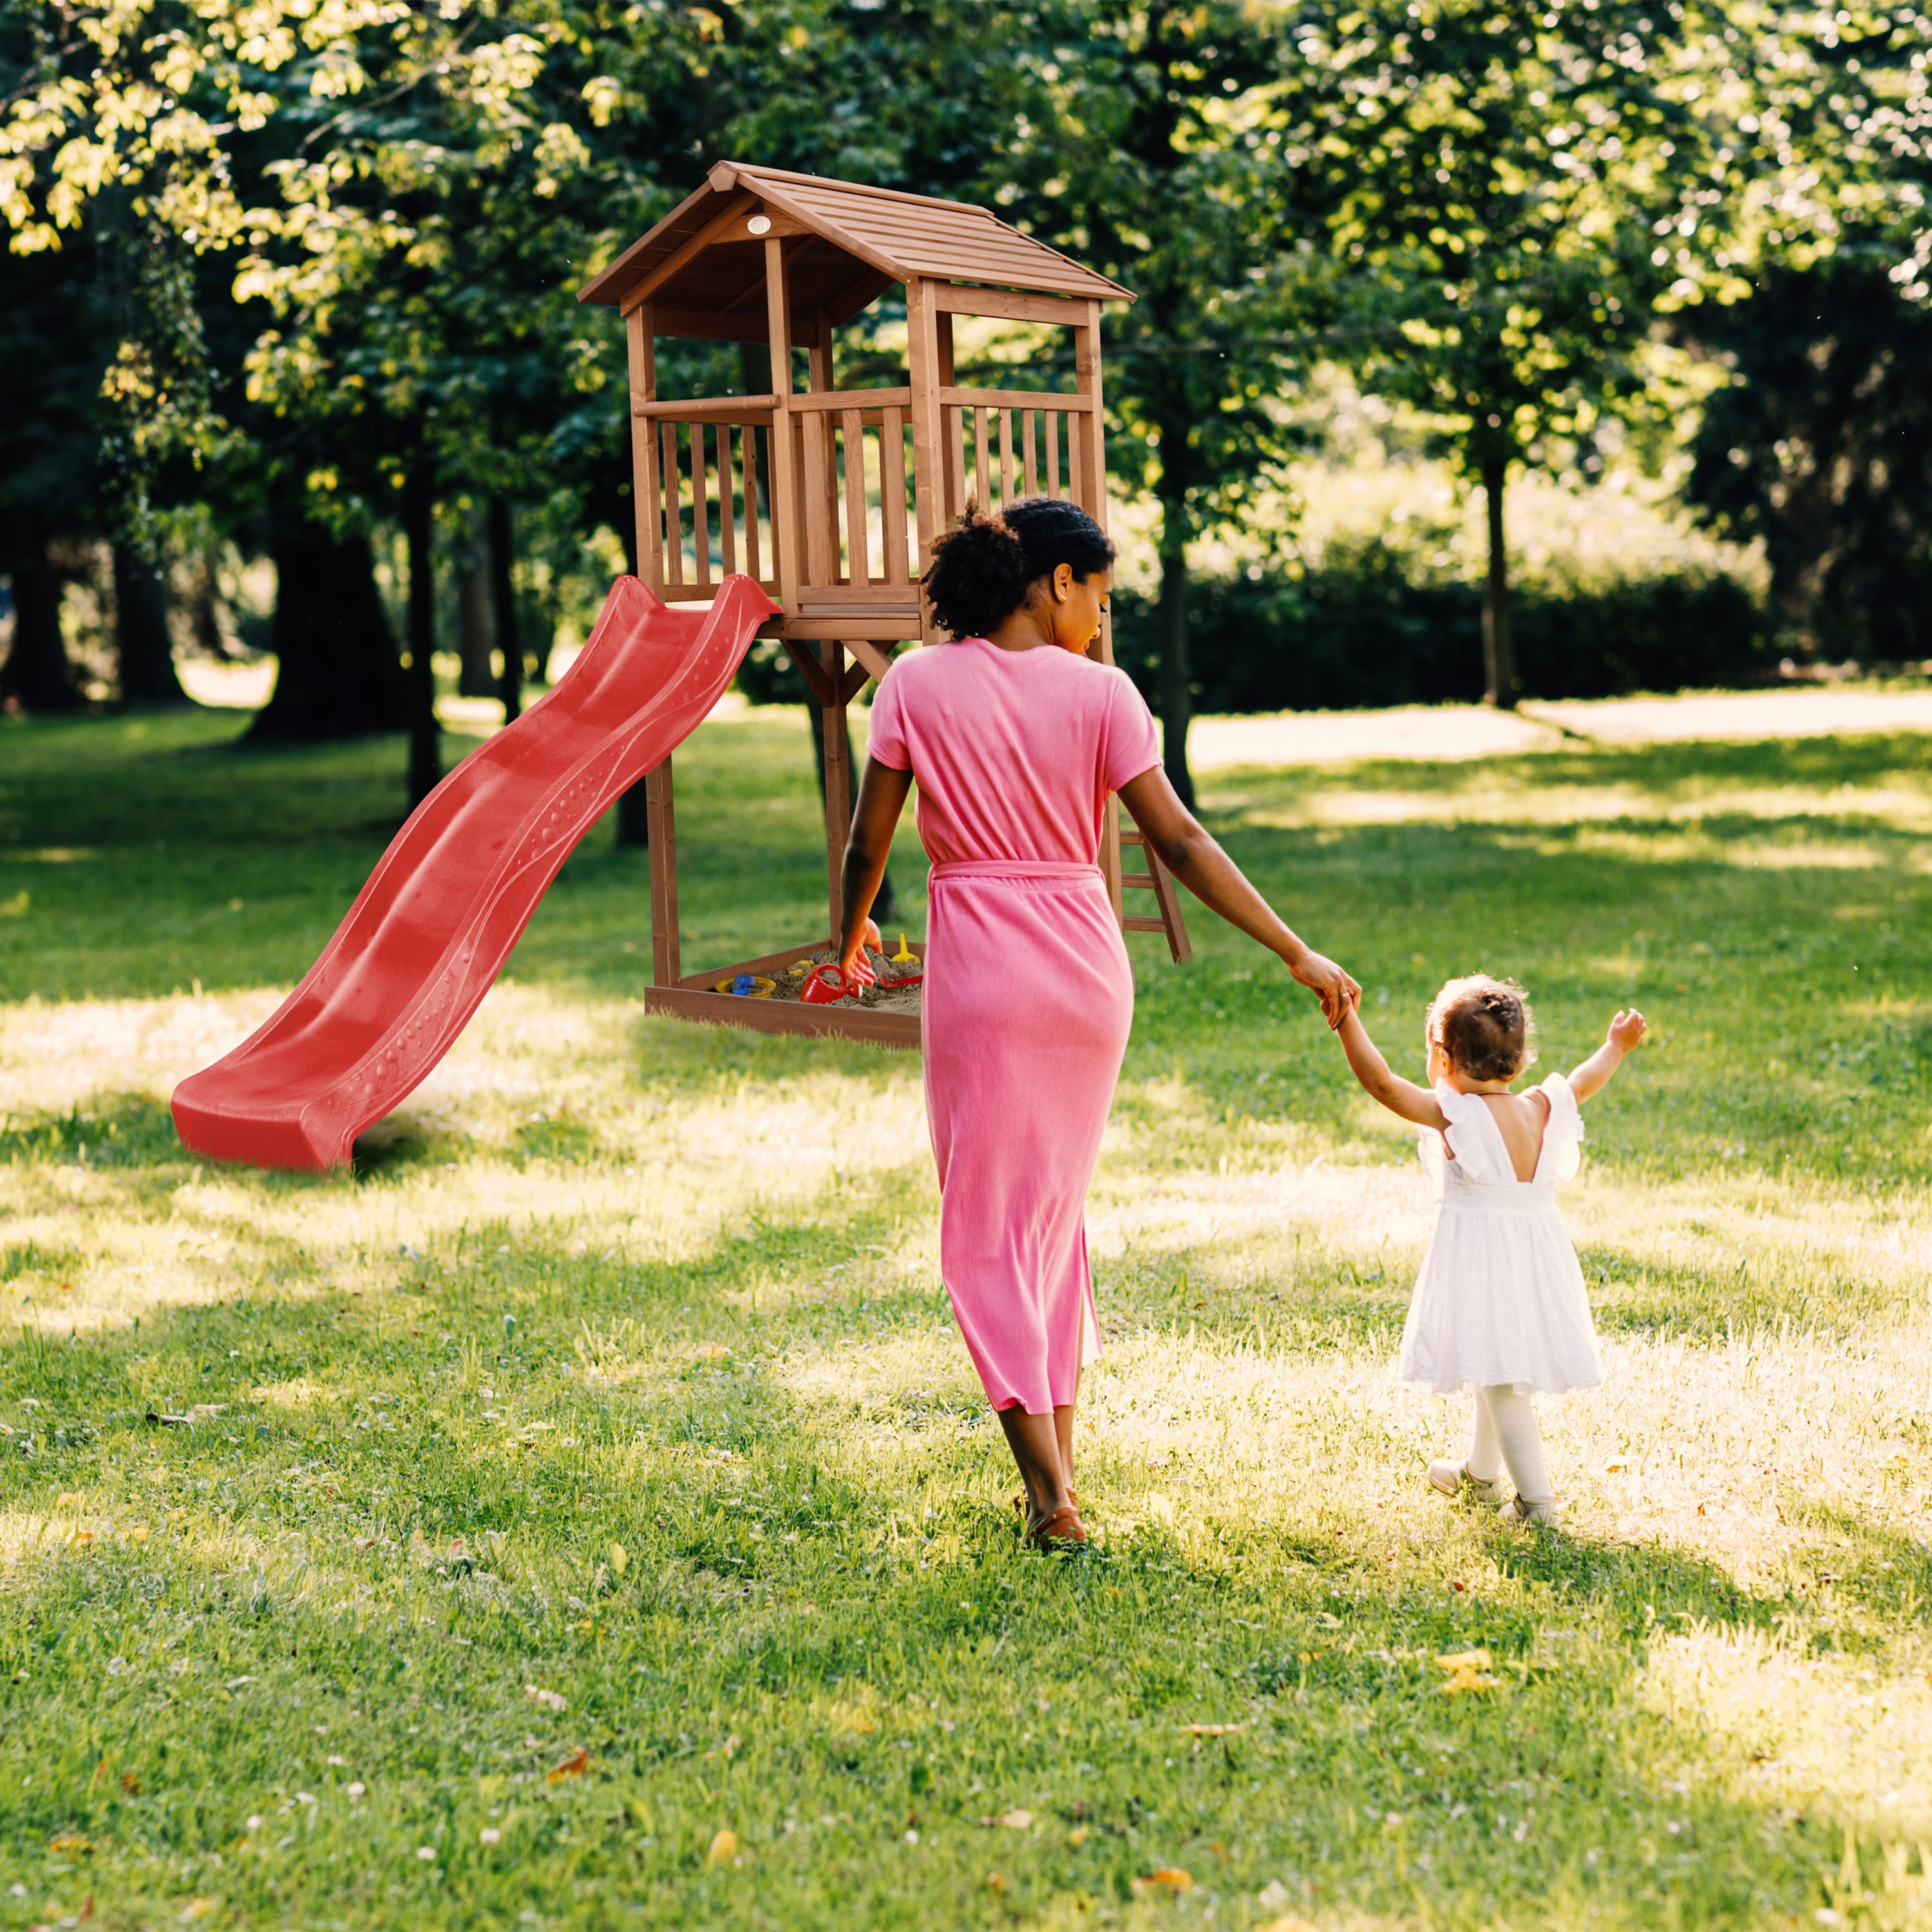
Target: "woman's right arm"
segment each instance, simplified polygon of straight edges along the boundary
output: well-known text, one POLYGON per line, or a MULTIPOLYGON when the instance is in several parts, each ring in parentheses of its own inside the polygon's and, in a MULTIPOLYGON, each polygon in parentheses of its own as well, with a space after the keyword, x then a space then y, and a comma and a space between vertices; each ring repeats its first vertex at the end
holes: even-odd
POLYGON ((892 836, 912 784, 912 773, 868 759, 842 862, 841 894, 843 916, 840 949, 842 970, 848 981, 868 984, 874 976, 863 951, 869 929, 876 941, 876 928, 871 926, 869 911, 886 869, 892 836))
POLYGON ((1182 804, 1162 766, 1156 765, 1123 785, 1118 795, 1162 864, 1207 906, 1280 957, 1296 980, 1316 993, 1331 1029, 1339 1028, 1362 990, 1346 970, 1310 949, 1288 927, 1216 842, 1182 804))

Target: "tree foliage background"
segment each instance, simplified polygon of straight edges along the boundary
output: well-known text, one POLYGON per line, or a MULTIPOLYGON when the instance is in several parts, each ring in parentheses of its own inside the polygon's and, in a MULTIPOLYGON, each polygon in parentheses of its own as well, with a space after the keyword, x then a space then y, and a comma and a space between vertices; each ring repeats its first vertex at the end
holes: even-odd
MULTIPOLYGON (((1184 787, 1186 720, 1203 690, 1190 608, 1235 608, 1190 562, 1202 538, 1238 524, 1322 428, 1301 403, 1313 370, 1336 363, 1406 407, 1490 503, 1496 540, 1481 605, 1486 685, 1498 702, 1514 694, 1504 502, 1508 479, 1539 466, 1590 475, 1606 424, 1650 423, 1682 402, 1658 377, 1663 346, 1701 363, 1709 403, 1691 496, 1706 515, 1768 546, 1778 630, 1806 645, 1896 656, 1924 646, 1896 617, 1923 578, 1908 368, 1928 297, 1927 18, 1916 9, 1817 11, 1740 0, 1396 0, 1130 4, 1124 0, 722 0, 703 5, 380 0, 17 0, 0 16, 0 184, 10 365, 38 371, 0 416, 0 502, 16 620, 0 693, 32 706, 76 700, 58 626, 59 584, 88 544, 112 546, 125 694, 166 700, 173 673, 139 615, 164 556, 224 541, 275 558, 285 592, 274 635, 283 684, 266 726, 292 734, 398 726, 410 714, 398 640, 376 587, 374 556, 414 530, 422 574, 432 546, 499 549, 498 636, 575 573, 593 579, 630 538, 620 350, 605 315, 579 309, 573 291, 726 155, 981 201, 1135 288, 1142 300, 1109 319, 1108 434, 1116 487, 1154 506, 1160 583, 1136 635, 1184 787)), ((755 371, 700 344, 670 379, 734 387, 755 371)), ((1538 683, 1563 674, 1562 638, 1535 646, 1538 683)))

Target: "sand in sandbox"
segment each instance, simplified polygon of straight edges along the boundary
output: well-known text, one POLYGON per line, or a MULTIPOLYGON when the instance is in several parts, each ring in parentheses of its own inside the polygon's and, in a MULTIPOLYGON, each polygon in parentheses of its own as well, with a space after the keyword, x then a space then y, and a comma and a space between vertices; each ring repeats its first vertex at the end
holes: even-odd
MULTIPOLYGON (((919 984, 899 985, 901 980, 919 980, 923 975, 923 964, 916 959, 896 965, 890 956, 868 952, 868 958, 880 978, 878 984, 863 988, 856 1002, 840 1001, 840 1004, 856 1004, 867 1010, 917 1014, 921 1011, 921 988, 919 984)), ((770 976, 776 981, 776 990, 770 997, 778 1000, 798 1004, 800 991, 813 967, 822 964, 836 964, 837 956, 828 948, 770 976)))

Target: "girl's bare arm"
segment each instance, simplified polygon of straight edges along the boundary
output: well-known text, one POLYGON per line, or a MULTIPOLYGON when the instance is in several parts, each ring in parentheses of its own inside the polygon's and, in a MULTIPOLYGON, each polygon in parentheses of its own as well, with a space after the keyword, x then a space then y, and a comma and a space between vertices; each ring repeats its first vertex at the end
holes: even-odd
POLYGON ((1448 1124, 1430 1090, 1394 1074, 1368 1035, 1352 1004, 1336 1031, 1352 1071, 1365 1090, 1379 1104, 1401 1118, 1441 1131, 1448 1124))
POLYGON ((867 760, 842 868, 842 928, 840 949, 842 968, 848 979, 868 984, 876 977, 865 956, 865 946, 879 946, 879 934, 868 914, 886 868, 892 836, 912 784, 912 773, 867 760))
POLYGON ((1604 1044, 1569 1075, 1569 1082, 1579 1104, 1588 1100, 1606 1085, 1627 1054, 1640 1043, 1648 1030, 1642 1012, 1634 1009, 1618 1011, 1610 1024, 1604 1044))
POLYGON ((1296 980, 1316 994, 1331 1028, 1337 1027, 1361 989, 1345 970, 1310 948, 1288 928, 1216 842, 1181 802, 1162 769, 1157 765, 1123 785, 1118 796, 1162 864, 1210 908, 1281 958, 1296 980))

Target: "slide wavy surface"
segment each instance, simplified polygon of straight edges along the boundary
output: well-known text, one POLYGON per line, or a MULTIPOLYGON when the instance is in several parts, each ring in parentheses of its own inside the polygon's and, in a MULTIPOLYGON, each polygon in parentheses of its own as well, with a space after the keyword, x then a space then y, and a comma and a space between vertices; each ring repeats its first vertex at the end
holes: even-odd
POLYGON ((633 577, 616 581, 589 642, 558 685, 452 771, 405 823, 314 967, 284 1004, 239 1047, 176 1087, 171 1104, 178 1132, 188 1148, 214 1159, 280 1168, 321 1169, 346 1161, 356 1137, 404 1099, 438 1063, 471 1017, 558 870, 587 829, 632 783, 663 760, 704 718, 728 687, 759 625, 777 609, 753 580, 730 576, 711 604, 664 605, 633 577))

